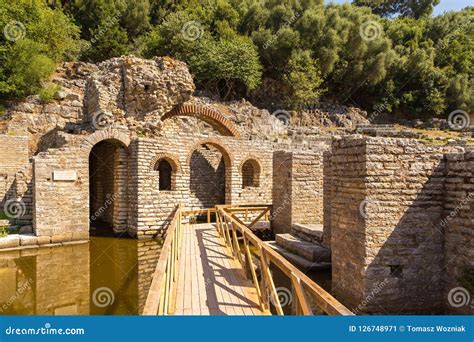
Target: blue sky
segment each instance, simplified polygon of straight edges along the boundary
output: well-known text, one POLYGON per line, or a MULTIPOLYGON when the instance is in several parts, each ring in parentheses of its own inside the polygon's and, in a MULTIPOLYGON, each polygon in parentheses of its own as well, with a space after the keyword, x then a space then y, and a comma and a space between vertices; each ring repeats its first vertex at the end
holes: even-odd
MULTIPOLYGON (((437 15, 450 10, 459 10, 464 8, 470 5, 474 5, 474 4, 473 0, 441 0, 440 4, 434 8, 434 15, 437 15)), ((332 2, 339 3, 352 2, 349 0, 325 0, 326 3, 332 2)))

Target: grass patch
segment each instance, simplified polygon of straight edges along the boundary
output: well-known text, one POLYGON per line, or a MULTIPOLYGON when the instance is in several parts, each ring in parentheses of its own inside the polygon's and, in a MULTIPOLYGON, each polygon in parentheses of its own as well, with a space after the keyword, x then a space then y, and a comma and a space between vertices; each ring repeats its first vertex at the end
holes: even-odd
POLYGON ((9 232, 8 230, 8 226, 0 226, 0 238, 3 237, 4 237, 8 236, 9 232))
POLYGON ((58 93, 61 89, 61 87, 57 84, 51 82, 47 82, 39 92, 38 94, 40 98, 41 102, 46 103, 44 102, 49 102, 50 100, 57 99, 58 97, 58 93))

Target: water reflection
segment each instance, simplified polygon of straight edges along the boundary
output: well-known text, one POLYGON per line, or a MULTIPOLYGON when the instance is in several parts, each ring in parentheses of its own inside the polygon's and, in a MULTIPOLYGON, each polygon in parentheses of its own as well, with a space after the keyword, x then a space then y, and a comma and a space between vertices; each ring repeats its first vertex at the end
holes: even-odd
POLYGON ((45 248, 8 252, 0 252, 0 315, 23 315, 137 315, 142 311, 151 280, 159 255, 161 243, 155 240, 141 241, 103 237, 93 237, 89 243, 50 248, 45 248), (102 296, 104 288, 110 297, 102 296))

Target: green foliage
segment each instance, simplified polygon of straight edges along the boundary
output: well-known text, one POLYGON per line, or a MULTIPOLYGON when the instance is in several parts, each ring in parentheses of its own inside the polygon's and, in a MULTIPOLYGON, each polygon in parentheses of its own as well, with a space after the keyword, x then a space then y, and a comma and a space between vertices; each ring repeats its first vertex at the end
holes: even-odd
POLYGON ((370 7, 374 13, 383 16, 389 16, 400 15, 404 17, 420 18, 424 16, 432 15, 433 7, 439 4, 440 0, 353 0, 353 5, 360 6, 370 7))
POLYGON ((322 92, 321 85, 323 81, 321 77, 321 73, 315 60, 311 56, 311 52, 307 51, 295 50, 292 54, 289 60, 287 68, 283 76, 283 79, 287 86, 289 91, 285 98, 285 103, 290 107, 295 107, 307 105, 311 105, 317 102, 322 92))
POLYGON ((53 99, 57 99, 58 93, 61 89, 61 87, 57 84, 50 82, 49 82, 44 85, 42 89, 39 90, 38 94, 42 102, 47 102, 53 99))
POLYGON ((409 117, 445 116, 454 109, 472 111, 474 106, 474 39, 473 7, 432 17, 432 9, 440 0, 399 0, 381 1, 355 0, 352 5, 325 5, 323 0, 89 0, 63 1, 21 0, 14 2, 0 0, 0 28, 12 21, 20 21, 25 27, 26 35, 16 42, 0 37, 0 97, 7 98, 39 93, 45 101, 54 97, 55 90, 44 84, 59 61, 75 58, 95 62, 130 53, 146 57, 170 55, 187 63, 199 87, 211 90, 225 98, 250 95, 255 88, 258 94, 262 78, 271 78, 276 84, 271 106, 301 108, 312 105, 322 96, 343 102, 349 101, 369 110, 375 108, 409 117))
POLYGON ((51 75, 55 68, 55 64, 65 58, 77 55, 77 41, 79 30, 60 9, 52 9, 47 6, 44 1, 36 0, 21 0, 13 2, 5 0, 0 0, 0 27, 3 28, 3 33, 0 37, 0 98, 22 97, 39 91, 42 87, 42 82, 51 75))
POLYGON ((233 92, 244 87, 243 92, 254 89, 260 82, 261 76, 261 67, 257 50, 249 38, 239 35, 233 28, 237 23, 232 21, 238 13, 230 7, 222 5, 214 8, 195 8, 170 14, 161 24, 155 27, 143 41, 143 51, 146 56, 161 55, 172 55, 186 62, 199 83, 216 91, 220 91, 224 98, 233 92), (203 14, 203 17, 209 19, 199 21, 197 13, 203 14))
POLYGON ((4 237, 8 236, 9 232, 8 230, 8 226, 0 226, 0 238, 3 237, 4 237))

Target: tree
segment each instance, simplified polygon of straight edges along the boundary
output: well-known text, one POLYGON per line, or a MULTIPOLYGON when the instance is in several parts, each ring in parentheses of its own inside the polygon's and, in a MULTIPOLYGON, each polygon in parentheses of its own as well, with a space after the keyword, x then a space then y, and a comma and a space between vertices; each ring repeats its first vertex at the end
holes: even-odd
POLYGON ((195 77, 197 83, 220 93, 223 98, 227 98, 233 93, 242 95, 248 90, 254 89, 260 81, 261 75, 261 69, 257 49, 249 38, 237 34, 232 27, 237 24, 224 18, 232 18, 232 11, 218 6, 211 8, 194 8, 188 11, 180 11, 169 15, 163 22, 150 32, 143 42, 143 50, 146 56, 150 57, 156 55, 170 55, 186 62, 195 77), (220 15, 209 14, 209 11, 215 11, 220 10, 220 15), (196 13, 208 13, 199 17, 196 13))
POLYGON ((354 0, 352 4, 359 6, 370 7, 374 13, 386 17, 391 17, 397 15, 419 19, 419 18, 431 15, 433 10, 433 7, 439 4, 440 0, 354 0))
POLYGON ((321 85, 323 81, 320 70, 318 68, 317 62, 311 56, 311 51, 296 50, 292 52, 286 71, 283 76, 283 80, 288 88, 289 90, 285 97, 285 101, 288 106, 294 108, 310 106, 317 102, 322 92, 321 85))
POLYGON ((0 36, 0 98, 22 97, 39 92, 45 82, 53 72, 57 63, 68 57, 72 58, 77 55, 79 30, 60 9, 50 9, 43 0, 20 0, 12 3, 6 0, 0 0, 0 25, 3 29, 4 34, 0 36))

